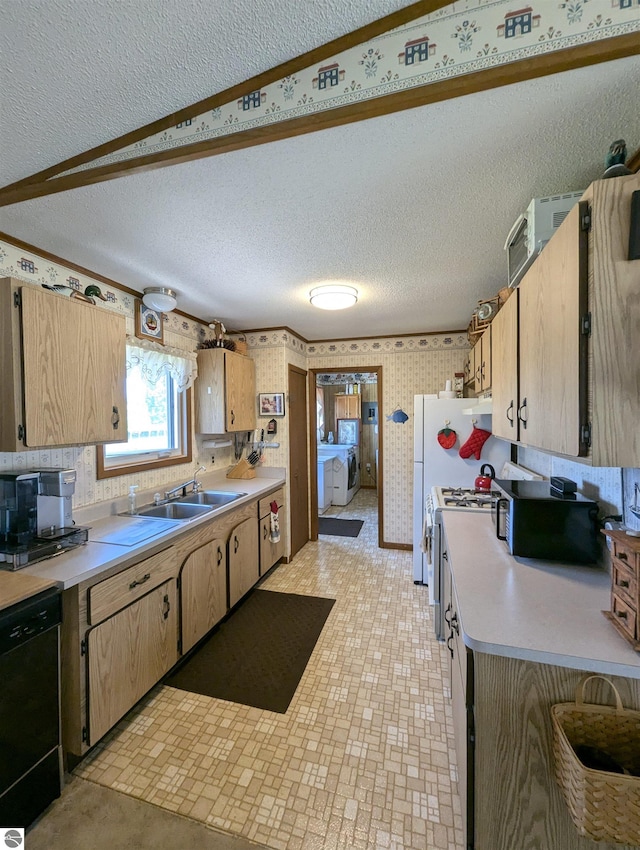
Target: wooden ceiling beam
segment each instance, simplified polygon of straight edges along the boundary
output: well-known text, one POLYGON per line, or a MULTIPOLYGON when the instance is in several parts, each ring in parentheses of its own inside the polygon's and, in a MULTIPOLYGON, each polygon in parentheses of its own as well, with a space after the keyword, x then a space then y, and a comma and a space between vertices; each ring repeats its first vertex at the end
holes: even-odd
POLYGON ((230 103, 254 91, 298 72, 387 32, 450 4, 451 0, 419 0, 410 5, 348 33, 216 94, 206 98, 139 128, 27 177, 9 184, 0 190, 0 195, 25 185, 39 184, 60 174, 106 156, 170 128, 195 116, 230 103))
POLYGON ((96 167, 65 176, 0 190, 0 206, 4 206, 167 166, 191 161, 343 125, 470 94, 640 53, 636 33, 585 44, 542 56, 533 57, 414 88, 293 119, 142 156, 126 161, 96 167))

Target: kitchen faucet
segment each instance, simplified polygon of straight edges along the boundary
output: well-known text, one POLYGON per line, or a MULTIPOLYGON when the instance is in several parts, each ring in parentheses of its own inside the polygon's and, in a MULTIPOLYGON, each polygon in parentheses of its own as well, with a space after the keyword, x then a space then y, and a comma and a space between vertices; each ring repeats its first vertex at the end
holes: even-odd
POLYGON ((193 477, 187 481, 165 492, 165 499, 169 500, 177 497, 178 492, 181 491, 183 497, 187 495, 187 487, 192 484, 192 492, 195 493, 199 492, 202 487, 201 483, 197 478, 199 472, 207 470, 204 466, 200 466, 195 472, 193 477))

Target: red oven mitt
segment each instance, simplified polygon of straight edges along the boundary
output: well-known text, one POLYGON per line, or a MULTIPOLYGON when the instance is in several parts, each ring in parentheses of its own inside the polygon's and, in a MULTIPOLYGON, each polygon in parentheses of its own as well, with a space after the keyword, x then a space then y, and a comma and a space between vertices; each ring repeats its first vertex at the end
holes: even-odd
POLYGON ((459 456, 466 459, 474 454, 477 460, 480 460, 482 447, 486 441, 491 436, 491 432, 484 429, 478 428, 474 425, 472 432, 467 440, 461 447, 459 451, 459 456))
POLYGON ((457 433, 452 429, 446 427, 439 431, 437 436, 438 444, 445 449, 450 449, 455 445, 457 438, 457 433))

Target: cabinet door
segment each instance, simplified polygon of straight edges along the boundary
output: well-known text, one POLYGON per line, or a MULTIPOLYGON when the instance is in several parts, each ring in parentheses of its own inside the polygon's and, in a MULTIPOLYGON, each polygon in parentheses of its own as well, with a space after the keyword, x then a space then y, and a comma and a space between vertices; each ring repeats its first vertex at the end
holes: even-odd
POLYGON ((195 427, 196 433, 213 434, 221 434, 225 432, 225 362, 224 351, 219 349, 205 349, 198 351, 197 357, 198 373, 194 388, 194 405, 195 427))
POLYGON ((269 515, 260 520, 260 526, 259 530, 260 540, 260 576, 264 575, 284 554, 285 528, 284 529, 285 515, 284 506, 280 505, 278 510, 280 533, 280 540, 276 543, 272 542, 270 538, 271 527, 269 515))
POLYGON ((181 622, 181 650, 183 654, 187 652, 217 623, 223 618, 227 610, 226 543, 221 539, 215 539, 192 552, 182 566, 179 579, 181 622))
POLYGON ((581 317, 586 313, 587 281, 587 233, 580 227, 584 203, 575 205, 520 283, 520 440, 529 445, 556 453, 577 456, 585 452, 580 437, 580 426, 586 417, 585 356, 586 337, 580 334, 581 317))
POLYGON ((226 352, 226 431, 245 431, 255 429, 256 425, 255 364, 248 356, 226 352))
POLYGON ((89 744, 94 745, 177 661, 176 582, 171 579, 117 614, 87 632, 89 744))
POLYGON ((512 441, 518 441, 518 426, 517 411, 519 402, 518 395, 518 307, 519 289, 515 289, 492 321, 492 400, 493 404, 492 429, 494 435, 512 441))
POLYGON ((21 287, 24 414, 25 444, 34 447, 116 442, 126 440, 125 336, 125 321, 122 315, 30 286, 21 287))
POLYGON ((255 518, 249 518, 235 527, 231 533, 228 544, 228 561, 229 607, 233 607, 259 579, 258 535, 256 533, 256 525, 255 518))

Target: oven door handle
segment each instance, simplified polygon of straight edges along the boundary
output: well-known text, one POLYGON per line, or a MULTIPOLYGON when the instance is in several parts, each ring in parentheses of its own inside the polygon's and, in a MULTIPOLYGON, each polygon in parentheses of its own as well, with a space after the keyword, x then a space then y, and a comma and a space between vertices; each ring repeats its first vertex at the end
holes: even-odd
POLYGON ((496 503, 496 535, 498 539, 505 541, 507 540, 506 534, 500 534, 501 522, 501 506, 505 506, 505 516, 506 514, 506 509, 508 506, 508 500, 505 498, 497 498, 496 503))

